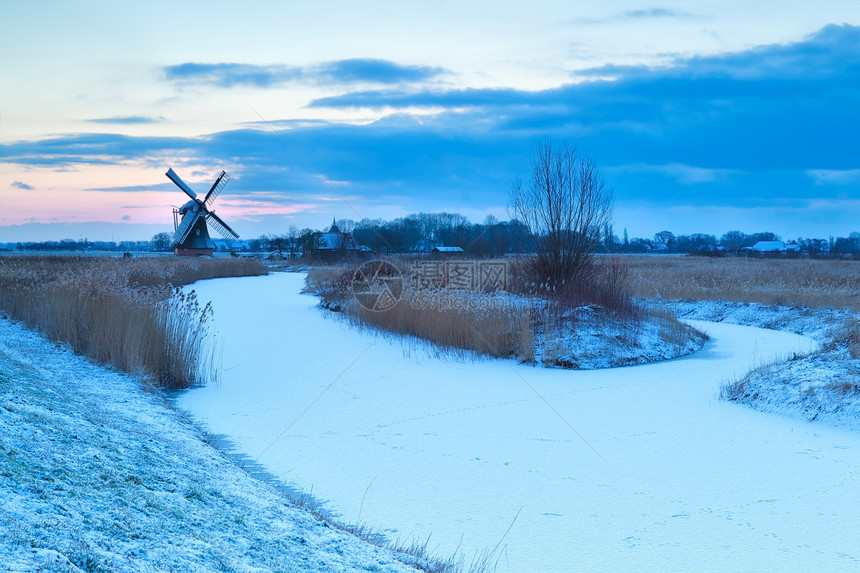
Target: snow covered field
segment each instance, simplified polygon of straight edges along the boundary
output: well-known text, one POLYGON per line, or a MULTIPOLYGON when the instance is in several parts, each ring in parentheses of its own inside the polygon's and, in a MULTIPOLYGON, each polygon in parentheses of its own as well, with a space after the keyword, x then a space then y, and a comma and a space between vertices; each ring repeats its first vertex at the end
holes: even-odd
POLYGON ((215 433, 229 435, 237 450, 262 463, 272 474, 323 499, 347 522, 362 521, 401 541, 428 538, 441 555, 460 551, 468 562, 478 551, 497 549, 499 572, 594 570, 798 570, 856 570, 860 565, 860 438, 858 434, 758 412, 716 399, 720 384, 763 362, 813 349, 813 340, 795 334, 727 324, 694 322, 713 338, 694 356, 658 364, 597 371, 571 371, 530 367, 510 361, 482 359, 470 363, 433 357, 377 335, 353 329, 315 307, 317 299, 300 293, 304 274, 278 274, 264 277, 208 281, 194 285, 202 301, 212 300, 224 360, 221 384, 188 391, 177 402, 215 433))

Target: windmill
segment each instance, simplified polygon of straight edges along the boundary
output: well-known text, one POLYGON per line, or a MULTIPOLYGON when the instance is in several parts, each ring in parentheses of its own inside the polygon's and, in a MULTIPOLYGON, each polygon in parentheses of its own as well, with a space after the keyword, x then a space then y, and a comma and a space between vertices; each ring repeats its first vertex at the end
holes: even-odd
POLYGON ((237 239, 238 235, 220 218, 210 208, 212 203, 229 180, 229 175, 222 171, 202 201, 196 193, 187 186, 171 168, 166 172, 166 176, 170 179, 192 199, 178 209, 173 210, 174 215, 175 233, 173 239, 175 255, 212 255, 215 249, 215 245, 209 235, 207 227, 207 220, 224 238, 237 239))

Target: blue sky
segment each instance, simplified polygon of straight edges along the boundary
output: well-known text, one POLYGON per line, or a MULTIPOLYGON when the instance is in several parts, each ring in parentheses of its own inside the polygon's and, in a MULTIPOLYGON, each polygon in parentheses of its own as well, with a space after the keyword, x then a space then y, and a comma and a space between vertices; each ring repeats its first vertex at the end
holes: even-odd
POLYGON ((860 126, 860 4, 846 1, 806 2, 570 2, 368 3, 333 2, 318 6, 252 1, 240 3, 6 3, 0 10, 4 31, 0 43, 0 241, 71 238, 144 239, 173 227, 171 208, 185 198, 163 174, 171 166, 193 187, 204 192, 223 168, 234 177, 216 203, 217 212, 244 237, 283 232, 292 224, 318 228, 337 218, 391 218, 419 211, 459 211, 476 222, 489 215, 504 219, 511 179, 525 174, 536 145, 546 141, 573 145, 596 161, 615 194, 615 232, 648 237, 659 231, 722 233, 731 230, 776 232, 786 238, 839 236, 860 230, 860 156, 856 139, 860 126))

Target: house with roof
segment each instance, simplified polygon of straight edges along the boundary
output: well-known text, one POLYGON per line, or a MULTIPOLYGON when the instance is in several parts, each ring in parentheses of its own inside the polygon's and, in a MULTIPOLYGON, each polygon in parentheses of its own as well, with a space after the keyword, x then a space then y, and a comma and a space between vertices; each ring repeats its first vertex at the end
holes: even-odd
POLYGON ((351 253, 364 252, 365 250, 357 244, 352 234, 343 232, 339 229, 334 218, 331 227, 326 231, 313 233, 308 242, 304 245, 303 254, 309 256, 334 256, 340 254, 347 254, 351 253))
POLYGON ((248 241, 221 239, 214 239, 213 242, 214 243, 216 252, 223 253, 227 253, 246 252, 251 250, 250 244, 248 241))
POLYGON ((457 246, 443 246, 439 245, 432 248, 430 252, 434 254, 444 254, 448 255, 453 254, 463 253, 464 251, 461 247, 457 246))
POLYGON ((770 254, 783 253, 799 253, 800 251, 799 245, 794 241, 787 243, 780 241, 759 241, 749 249, 752 253, 761 254, 772 253, 770 254))
POLYGON ((410 247, 408 251, 415 253, 428 253, 432 252, 435 247, 443 246, 440 241, 431 239, 422 239, 410 247))
POLYGON ((751 247, 750 251, 757 253, 776 253, 784 251, 784 243, 781 241, 760 241, 751 247))

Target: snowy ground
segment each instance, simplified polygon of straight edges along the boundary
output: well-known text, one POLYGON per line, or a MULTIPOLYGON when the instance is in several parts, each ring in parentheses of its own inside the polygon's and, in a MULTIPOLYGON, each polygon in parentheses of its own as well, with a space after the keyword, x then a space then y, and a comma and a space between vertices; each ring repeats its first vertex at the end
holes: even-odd
POLYGON ((860 357, 857 346, 860 335, 858 329, 860 314, 842 310, 797 308, 769 305, 708 301, 699 303, 681 302, 668 303, 668 307, 682 316, 740 324, 760 326, 804 334, 814 338, 822 344, 822 348, 810 354, 762 366, 732 381, 724 387, 724 398, 748 405, 761 411, 777 413, 853 430, 860 431, 860 357))
POLYGON ((229 571, 263 573, 267 571, 413 571, 387 552, 334 529, 291 506, 271 487, 253 478, 201 440, 203 436, 154 394, 145 393, 137 379, 95 365, 5 319, 0 319, 0 570, 25 572, 48 571, 171 571, 192 572, 229 571))
POLYGON ((790 307, 755 303, 741 303, 721 301, 664 301, 665 307, 682 318, 742 325, 792 332, 810 337, 822 343, 828 342, 832 335, 832 329, 847 320, 854 314, 849 311, 826 309, 817 309, 790 307))
POLYGON ((222 383, 186 392, 178 403, 216 433, 229 435, 238 450, 263 464, 273 474, 324 499, 346 522, 361 521, 383 529, 393 539, 430 539, 442 554, 460 551, 468 558, 480 550, 498 547, 498 572, 594 570, 836 571, 860 568, 860 495, 860 435, 760 412, 716 399, 721 383, 742 375, 756 365, 816 348, 816 341, 796 334, 728 324, 693 322, 712 339, 694 356, 657 364, 586 372, 530 367, 503 360, 450 361, 404 348, 397 340, 379 337, 325 317, 312 296, 302 295, 303 274, 278 274, 266 277, 209 281, 194 286, 202 300, 213 300, 223 355, 222 383))
POLYGON ((647 315, 636 321, 618 320, 595 311, 592 307, 580 307, 567 313, 567 320, 559 327, 550 328, 548 335, 541 333, 535 340, 535 360, 545 366, 585 370, 644 364, 686 356, 702 348, 706 338, 700 332, 667 316, 660 317, 647 315))

